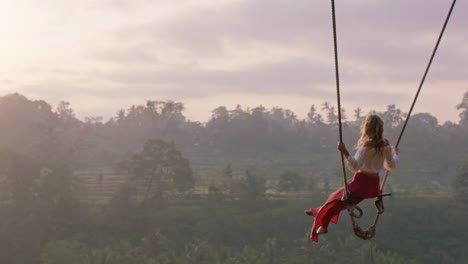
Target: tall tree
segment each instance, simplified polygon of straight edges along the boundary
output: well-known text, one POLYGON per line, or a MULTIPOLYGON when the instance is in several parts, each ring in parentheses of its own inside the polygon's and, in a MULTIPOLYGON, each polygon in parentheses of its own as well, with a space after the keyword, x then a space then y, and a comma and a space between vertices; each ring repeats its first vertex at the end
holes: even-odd
POLYGON ((361 111, 363 110, 359 107, 355 109, 354 112, 355 121, 358 122, 362 121, 361 120, 363 111, 361 111))
POLYGON ((286 169, 282 171, 280 175, 280 179, 278 185, 278 189, 281 191, 298 191, 304 188, 305 186, 305 178, 298 173, 298 172, 286 169))
POLYGON ((266 181, 258 176, 253 172, 247 168, 246 173, 246 177, 245 181, 247 189, 247 198, 250 200, 254 200, 263 198, 264 195, 266 190, 266 181))
POLYGON ((38 195, 39 191, 38 181, 40 177, 40 168, 39 164, 29 157, 23 154, 4 149, 0 149, 0 192, 1 202, 4 204, 25 210, 25 211, 32 207, 32 203, 38 195))
POLYGON ((171 143, 160 140, 148 140, 145 144, 142 152, 134 155, 128 159, 121 162, 118 167, 131 173, 138 179, 143 181, 146 189, 143 200, 144 201, 151 197, 161 198, 164 190, 176 189, 180 191, 184 191, 189 189, 194 186, 194 181, 193 173, 188 160, 184 158, 173 142, 171 143))
POLYGON ((322 105, 322 111, 323 109, 326 113, 327 121, 329 124, 335 124, 337 121, 337 117, 335 107, 333 106, 328 102, 324 102, 322 105))
POLYGON ((461 111, 459 115, 460 119, 460 125, 465 126, 463 127, 468 127, 468 90, 464 95, 461 103, 456 106, 456 109, 461 111))
POLYGON ((400 109, 396 108, 397 107, 393 104, 387 106, 387 109, 383 114, 384 123, 387 128, 393 128, 399 126, 403 121, 405 116, 400 109))
POLYGON ((468 205, 468 162, 466 162, 458 171, 455 177, 455 179, 453 183, 454 195, 457 200, 458 201, 466 205, 468 205))
POLYGON ((55 112, 57 115, 60 121, 64 123, 75 123, 80 121, 76 118, 76 116, 74 110, 71 108, 70 103, 65 101, 61 101, 56 108, 55 112))
POLYGON ((232 165, 233 164, 229 163, 224 167, 223 172, 223 177, 226 179, 232 179, 233 177, 232 165))
POLYGON ((309 122, 314 123, 315 121, 315 120, 317 113, 316 109, 314 104, 312 104, 309 111, 307 115, 308 119, 309 122))

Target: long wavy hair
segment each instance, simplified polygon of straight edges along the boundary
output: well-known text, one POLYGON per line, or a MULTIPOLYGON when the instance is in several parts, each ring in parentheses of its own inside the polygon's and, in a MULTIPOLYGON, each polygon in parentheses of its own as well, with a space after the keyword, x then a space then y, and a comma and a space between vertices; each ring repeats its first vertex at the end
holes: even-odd
POLYGON ((363 123, 361 127, 361 136, 358 141, 355 147, 356 149, 363 146, 373 148, 380 153, 384 147, 388 145, 388 141, 383 137, 384 127, 384 122, 380 116, 374 114, 370 114, 363 123))

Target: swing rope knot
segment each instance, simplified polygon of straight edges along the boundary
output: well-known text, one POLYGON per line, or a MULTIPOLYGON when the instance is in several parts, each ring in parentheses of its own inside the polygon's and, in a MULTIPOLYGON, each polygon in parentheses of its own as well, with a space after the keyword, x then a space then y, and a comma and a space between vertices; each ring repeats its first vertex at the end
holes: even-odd
POLYGON ((357 205, 348 203, 347 208, 349 213, 351 217, 358 219, 362 217, 363 215, 363 210, 358 206, 357 205), (357 215, 355 214, 355 210, 359 212, 359 214, 357 215))
POLYGON ((374 202, 374 204, 377 209, 377 214, 383 214, 385 209, 383 202, 383 201, 382 197, 378 197, 374 202))
POLYGON ((375 235, 376 231, 376 227, 374 226, 372 226, 365 230, 361 229, 357 224, 355 225, 353 225, 353 230, 355 235, 360 238, 364 240, 371 240, 375 235))

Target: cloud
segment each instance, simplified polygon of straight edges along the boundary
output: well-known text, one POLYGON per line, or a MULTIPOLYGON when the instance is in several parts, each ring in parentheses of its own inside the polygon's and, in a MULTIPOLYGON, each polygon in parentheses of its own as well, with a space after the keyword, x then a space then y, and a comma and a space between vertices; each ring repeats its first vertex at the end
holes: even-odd
POLYGON ((34 97, 42 97, 46 95, 48 99, 54 102, 63 101, 61 100, 68 101, 72 98, 75 97, 81 93, 86 93, 86 90, 79 86, 73 85, 73 82, 61 79, 47 79, 42 81, 38 81, 33 84, 24 85, 21 89, 21 92, 34 97))
POLYGON ((140 45, 139 47, 126 47, 118 49, 111 49, 99 50, 91 51, 89 55, 92 59, 98 60, 102 62, 106 62, 122 66, 143 65, 154 65, 158 63, 158 58, 156 52, 152 50, 148 47, 143 49, 140 45))
POLYGON ((351 91, 348 90, 344 91, 342 97, 344 102, 354 105, 364 105, 368 107, 385 106, 398 102, 399 104, 403 104, 411 100, 406 93, 394 91, 389 91, 385 90, 380 87, 376 86, 373 90, 355 89, 351 91))
MULTIPOLYGON (((249 47, 248 42, 265 46, 281 46, 293 53, 303 49, 304 57, 314 53, 319 53, 330 58, 330 64, 333 59, 332 49, 330 7, 328 2, 303 0, 290 1, 282 0, 258 0, 256 1, 235 1, 216 8, 209 6, 194 8, 164 21, 158 21, 126 26, 116 35, 118 40, 135 46, 135 49, 121 50, 113 56, 116 60, 126 61, 134 56, 142 63, 146 63, 145 56, 138 52, 133 55, 134 50, 153 49, 161 53, 167 52, 171 49, 175 49, 182 53, 185 58, 190 57, 196 62, 212 57, 228 59, 227 55, 229 46, 249 47)), ((414 75, 419 76, 428 61, 449 6, 446 1, 433 1, 429 4, 422 0, 408 2, 403 0, 382 2, 360 0, 362 1, 344 1, 337 4, 339 47, 340 61, 343 70, 362 73, 362 77, 370 81, 384 79, 394 82, 412 81, 414 75), (355 65, 367 65, 367 70, 360 69, 355 65)), ((458 47, 445 54, 458 60, 448 62, 454 68, 466 67, 468 56, 467 52, 461 52, 460 46, 468 42, 468 34, 461 35, 457 33, 464 29, 463 23, 468 22, 466 17, 455 13, 446 34, 458 35, 457 38, 444 39, 440 49, 450 47, 458 47)), ((467 8, 467 4, 458 4, 463 8, 467 8)), ((441 71, 437 78, 444 78, 441 71)), ((214 80, 219 72, 214 71, 214 80)), ((250 61, 255 64, 255 56, 250 61)), ((294 82, 292 78, 287 79, 294 82)))
MULTIPOLYGON (((40 27, 47 38, 37 38, 35 48, 45 53, 38 59, 31 57, 31 67, 42 70, 28 73, 26 81, 21 74, 8 75, 8 79, 27 93, 72 101, 76 98, 105 98, 116 102, 129 97, 186 100, 204 100, 211 97, 238 94, 262 97, 287 95, 333 101, 335 90, 330 1, 292 0, 228 0, 224 1, 206 0, 142 0, 66 1, 47 0, 32 6, 30 12, 41 6, 41 18, 51 10, 51 15, 40 27)), ((434 0, 396 0, 390 1, 357 0, 353 1, 337 1, 338 40, 340 61, 340 76, 345 91, 342 95, 350 102, 365 104, 362 94, 374 100, 367 103, 382 104, 405 100, 420 81, 449 7, 450 1, 434 0), (380 87, 372 91, 372 86, 380 87)), ((466 33, 468 2, 460 1, 457 5, 427 80, 431 84, 447 83, 451 81, 468 82, 468 37, 466 33)), ((18 58, 30 55, 19 54, 18 58)))
POLYGON ((316 96, 324 92, 316 86, 329 82, 333 76, 330 67, 319 62, 298 58, 274 64, 257 65, 257 66, 241 70, 208 70, 193 68, 182 68, 159 71, 117 71, 98 74, 97 78, 102 78, 123 86, 143 87, 144 90, 150 87, 161 87, 165 92, 178 91, 173 94, 179 97, 188 97, 183 95, 183 91, 187 91, 188 96, 204 97, 219 93, 236 93, 240 92, 250 94, 279 94, 284 93, 297 95, 316 96), (188 91, 196 88, 197 93, 188 91))

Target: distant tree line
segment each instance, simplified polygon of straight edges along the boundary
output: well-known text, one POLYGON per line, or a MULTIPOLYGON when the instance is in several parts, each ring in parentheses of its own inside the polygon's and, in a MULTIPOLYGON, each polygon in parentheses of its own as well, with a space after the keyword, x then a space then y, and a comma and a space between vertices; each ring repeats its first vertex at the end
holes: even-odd
MULTIPOLYGON (((0 136, 0 145, 46 161, 68 156, 73 162, 74 168, 88 168, 111 167, 127 153, 139 152, 147 140, 162 140, 175 143, 193 165, 195 174, 207 174, 197 168, 213 167, 210 162, 218 163, 220 157, 231 159, 233 174, 243 174, 248 166, 260 166, 254 162, 263 152, 268 157, 294 156, 294 160, 305 160, 312 155, 317 162, 312 165, 317 171, 326 171, 333 165, 336 157, 337 125, 337 115, 335 106, 326 101, 320 106, 312 105, 306 119, 299 119, 291 110, 275 107, 269 110, 262 106, 251 108, 238 107, 231 109, 221 106, 213 110, 211 118, 205 123, 189 121, 183 114, 184 107, 183 103, 170 101, 148 101, 142 105, 135 105, 117 111, 116 115, 105 122, 101 117, 88 117, 83 120, 78 120, 69 102, 62 102, 54 109, 43 100, 33 101, 19 94, 10 94, 0 98, 0 122, 2 129, 0 136), (251 163, 239 166, 243 161, 251 163)), ((416 113, 411 118, 401 144, 402 161, 402 170, 410 176, 402 177, 402 181, 417 182, 423 179, 449 182, 434 176, 426 177, 428 169, 436 174, 453 174, 463 161, 467 159, 465 146, 468 145, 468 91, 456 107, 460 112, 460 119, 458 123, 448 121, 442 124, 430 113, 416 113)), ((377 112, 385 120, 385 133, 391 142, 395 141, 407 113, 390 104, 384 112, 377 112)), ((358 108, 351 112, 343 109, 345 143, 352 145, 358 137, 361 122, 366 115, 358 108)), ((261 172, 268 178, 273 176, 278 178, 281 171, 289 167, 279 164, 274 175, 271 169, 261 172)), ((262 163, 276 163, 265 158, 262 163)), ((301 172, 311 171, 312 167, 306 167, 301 172)))

